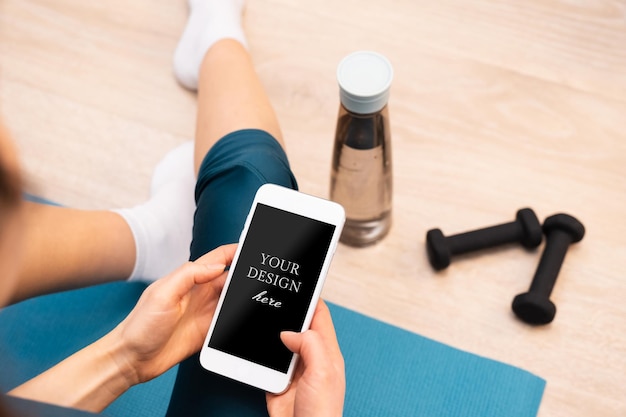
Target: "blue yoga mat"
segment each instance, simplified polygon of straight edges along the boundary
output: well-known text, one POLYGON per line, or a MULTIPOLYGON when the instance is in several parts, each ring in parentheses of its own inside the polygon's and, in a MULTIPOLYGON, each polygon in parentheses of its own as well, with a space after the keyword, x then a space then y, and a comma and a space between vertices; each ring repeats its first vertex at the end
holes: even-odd
POLYGON ((536 416, 545 385, 545 381, 521 369, 459 350, 335 305, 331 305, 331 310, 341 348, 345 358, 347 386, 345 416, 402 416, 509 417, 536 416))
MULTIPOLYGON (((329 304, 346 365, 347 390, 344 416, 464 416, 496 417, 536 416, 546 381, 523 370, 459 350, 365 316, 334 304, 329 304)), ((114 283, 35 298, 4 309, 0 313, 0 379, 3 389, 9 389, 31 378, 107 332, 126 316, 145 287, 142 283, 114 283)), ((108 416, 164 416, 175 375, 174 369, 159 378, 131 389, 105 411, 108 416)))

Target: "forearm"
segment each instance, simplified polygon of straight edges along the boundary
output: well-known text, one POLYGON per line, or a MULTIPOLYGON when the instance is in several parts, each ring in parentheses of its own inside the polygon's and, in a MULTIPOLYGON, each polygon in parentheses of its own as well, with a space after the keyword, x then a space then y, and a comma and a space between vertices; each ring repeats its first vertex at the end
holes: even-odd
POLYGON ((129 371, 125 371, 123 359, 120 359, 121 346, 113 332, 81 350, 48 370, 11 391, 9 395, 31 400, 94 412, 100 412, 129 388, 134 375, 129 371))

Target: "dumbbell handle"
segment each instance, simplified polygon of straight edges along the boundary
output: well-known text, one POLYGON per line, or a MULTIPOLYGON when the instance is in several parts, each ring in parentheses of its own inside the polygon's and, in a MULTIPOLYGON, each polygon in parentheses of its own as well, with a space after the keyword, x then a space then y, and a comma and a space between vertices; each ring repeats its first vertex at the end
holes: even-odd
POLYGON ((569 247, 572 242, 572 238, 570 234, 560 230, 553 230, 546 240, 546 244, 530 287, 529 292, 543 295, 549 297, 552 291, 569 247))
POLYGON ((481 229, 458 234, 447 237, 446 239, 450 253, 454 255, 466 253, 472 251, 490 248, 504 244, 518 242, 523 233, 522 226, 517 222, 511 222, 481 229))

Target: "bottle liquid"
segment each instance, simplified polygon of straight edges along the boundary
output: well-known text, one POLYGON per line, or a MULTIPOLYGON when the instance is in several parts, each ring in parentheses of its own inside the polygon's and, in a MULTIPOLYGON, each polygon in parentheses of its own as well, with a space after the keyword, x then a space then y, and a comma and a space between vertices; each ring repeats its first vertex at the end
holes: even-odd
POLYGON ((392 167, 389 120, 387 103, 393 72, 390 62, 382 55, 368 51, 359 51, 346 56, 338 66, 337 75, 340 91, 340 105, 336 129, 333 153, 330 192, 330 199, 344 206, 346 214, 346 221, 340 241, 351 246, 362 247, 378 242, 388 233, 391 225, 392 201, 392 167))

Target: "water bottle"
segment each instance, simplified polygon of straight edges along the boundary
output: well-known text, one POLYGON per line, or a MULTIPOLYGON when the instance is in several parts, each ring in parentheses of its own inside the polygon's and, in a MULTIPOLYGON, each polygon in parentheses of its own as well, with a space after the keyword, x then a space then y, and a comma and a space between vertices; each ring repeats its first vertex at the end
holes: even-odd
POLYGON ((346 56, 340 63, 337 70, 337 77, 340 89, 340 105, 336 129, 333 153, 330 192, 330 199, 343 205, 346 212, 346 221, 340 241, 348 245, 359 247, 370 245, 379 241, 390 231, 392 213, 392 164, 388 105, 389 92, 394 70, 389 61, 383 56, 377 53, 368 51, 359 51, 346 56))

